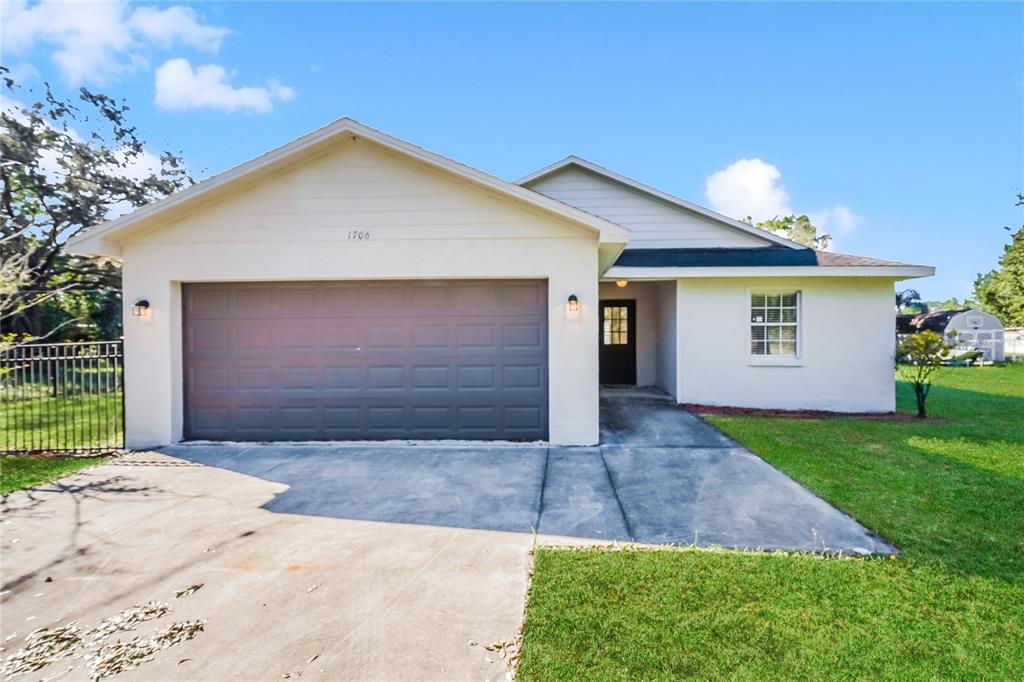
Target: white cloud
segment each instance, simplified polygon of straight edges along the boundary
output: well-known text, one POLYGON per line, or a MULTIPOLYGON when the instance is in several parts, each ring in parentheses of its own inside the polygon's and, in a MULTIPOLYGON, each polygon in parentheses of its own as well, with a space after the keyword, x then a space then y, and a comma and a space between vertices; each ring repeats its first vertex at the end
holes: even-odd
POLYGON ((267 84, 269 90, 273 98, 280 101, 289 101, 294 98, 295 94, 294 89, 279 82, 279 81, 272 79, 267 84))
POLYGON ((842 204, 838 204, 833 207, 831 214, 831 219, 835 221, 836 231, 840 234, 849 234, 863 221, 862 217, 856 214, 848 207, 842 204))
POLYGON ((139 7, 132 13, 128 23, 137 33, 163 48, 169 48, 178 42, 208 52, 217 52, 223 40, 230 32, 227 28, 203 25, 198 22, 194 10, 183 6, 173 6, 161 11, 154 7, 139 7))
POLYGON ((781 182, 781 172, 774 166, 758 158, 741 159, 720 170, 713 173, 706 178, 705 191, 712 208, 718 212, 737 219, 742 219, 748 216, 752 217, 755 223, 777 216, 790 215, 792 211, 789 206, 789 196, 781 182))
MULTIPOLYGON (((705 183, 706 194, 712 209, 739 220, 751 215, 755 224, 770 218, 798 213, 791 208, 789 195, 782 183, 782 175, 778 168, 758 158, 741 159, 726 167, 707 176, 705 183)), ((863 222, 863 218, 845 204, 836 204, 831 207, 809 212, 810 222, 822 232, 834 235, 847 235, 863 222)))
POLYGON ((195 12, 189 7, 174 6, 161 10, 151 7, 132 8, 126 0, 81 3, 44 0, 29 6, 25 0, 1 0, 3 16, 1 37, 6 54, 22 54, 43 43, 53 46, 52 59, 69 85, 79 85, 87 82, 104 83, 113 77, 145 63, 146 48, 155 46, 166 48, 182 44, 206 51, 215 52, 229 31, 225 28, 202 25, 197 19, 195 12))
POLYGON ((844 235, 848 234, 863 222, 863 217, 855 213, 847 206, 843 204, 837 204, 832 207, 819 210, 809 214, 812 223, 822 231, 833 234, 844 235))
POLYGON ((37 68, 30 63, 26 62, 21 62, 9 67, 9 72, 8 76, 20 85, 40 78, 40 74, 37 68))
POLYGON ((155 76, 157 106, 169 109, 189 109, 208 108, 231 112, 238 110, 262 113, 272 110, 275 101, 286 101, 294 98, 294 90, 275 81, 270 81, 266 87, 235 87, 229 83, 230 74, 220 65, 210 64, 193 68, 189 60, 182 58, 170 59, 157 68, 155 76))

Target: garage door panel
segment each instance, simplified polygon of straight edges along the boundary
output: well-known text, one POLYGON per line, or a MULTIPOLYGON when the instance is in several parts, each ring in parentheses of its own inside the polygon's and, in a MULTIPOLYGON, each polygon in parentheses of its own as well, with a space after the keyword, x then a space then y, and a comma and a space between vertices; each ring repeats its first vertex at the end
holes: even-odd
POLYGON ((538 390, 543 388, 543 377, 544 379, 543 367, 539 365, 507 365, 503 367, 503 386, 506 390, 513 389, 538 390))
POLYGON ((495 348, 496 340, 496 334, 495 325, 491 324, 462 324, 458 326, 458 349, 463 350, 481 349, 492 350, 495 348))
POLYGON ((541 325, 533 324, 508 324, 502 326, 502 348, 507 349, 517 348, 518 349, 528 349, 533 350, 541 348, 543 344, 541 325))
POLYGON ((445 391, 449 389, 451 380, 451 368, 447 365, 428 365, 426 366, 414 366, 411 373, 412 383, 411 387, 413 391, 421 392, 440 389, 445 391))
POLYGON ((361 368, 358 366, 339 366, 335 365, 326 367, 323 373, 325 395, 330 395, 330 392, 349 392, 358 390, 362 387, 361 376, 361 368))
POLYGON ((392 391, 405 389, 405 368, 400 366, 372 366, 367 368, 366 377, 366 389, 371 392, 376 391, 392 391))
POLYGON ((496 407, 490 406, 459 406, 457 409, 457 422, 460 428, 470 431, 486 431, 498 428, 498 411, 496 407))
POLYGON ((454 409, 449 406, 415 406, 410 408, 411 412, 411 425, 413 430, 419 432, 440 430, 447 431, 452 430, 454 409))
POLYGON ((403 438, 543 439, 547 434, 547 285, 537 281, 430 282, 184 284, 186 411, 186 437, 235 440, 403 438))
POLYGON ((467 390, 481 390, 492 391, 497 388, 495 377, 495 368, 491 365, 466 365, 458 367, 457 375, 457 383, 455 388, 462 391, 467 390))
POLYGON ((230 330, 222 327, 198 326, 190 330, 190 335, 189 342, 192 348, 197 351, 228 351, 231 349, 230 338, 230 330))

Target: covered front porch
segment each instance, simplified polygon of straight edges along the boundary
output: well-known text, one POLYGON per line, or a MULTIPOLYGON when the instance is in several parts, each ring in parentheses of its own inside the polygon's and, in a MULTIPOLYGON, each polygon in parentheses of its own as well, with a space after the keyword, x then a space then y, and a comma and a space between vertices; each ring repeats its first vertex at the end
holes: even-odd
POLYGON ((657 388, 674 399, 678 396, 677 383, 677 291, 676 280, 654 281, 618 281, 601 281, 599 288, 599 348, 600 382, 603 387, 628 386, 657 388))

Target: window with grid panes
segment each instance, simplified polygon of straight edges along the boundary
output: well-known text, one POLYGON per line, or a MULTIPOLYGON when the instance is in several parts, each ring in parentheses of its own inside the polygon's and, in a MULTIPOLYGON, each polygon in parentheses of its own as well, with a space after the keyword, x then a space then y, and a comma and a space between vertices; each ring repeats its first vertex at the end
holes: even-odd
POLYGON ((628 310, 628 306, 606 306, 603 311, 603 341, 604 345, 627 345, 629 327, 628 310))
POLYGON ((753 292, 751 296, 751 354, 757 356, 772 356, 797 357, 799 292, 753 292))

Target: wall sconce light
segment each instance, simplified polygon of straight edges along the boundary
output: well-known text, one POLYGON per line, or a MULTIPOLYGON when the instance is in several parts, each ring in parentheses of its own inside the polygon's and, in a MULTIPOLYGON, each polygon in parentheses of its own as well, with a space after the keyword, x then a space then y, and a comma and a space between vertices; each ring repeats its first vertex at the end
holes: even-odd
POLYGON ((148 316, 150 306, 148 300, 141 299, 131 306, 131 315, 139 317, 148 316))
POLYGON ((624 288, 630 283, 626 280, 617 280, 615 283, 618 288, 624 288))
POLYGON ((579 311, 579 301, 577 295, 570 295, 568 298, 567 310, 571 313, 575 313, 579 311))

